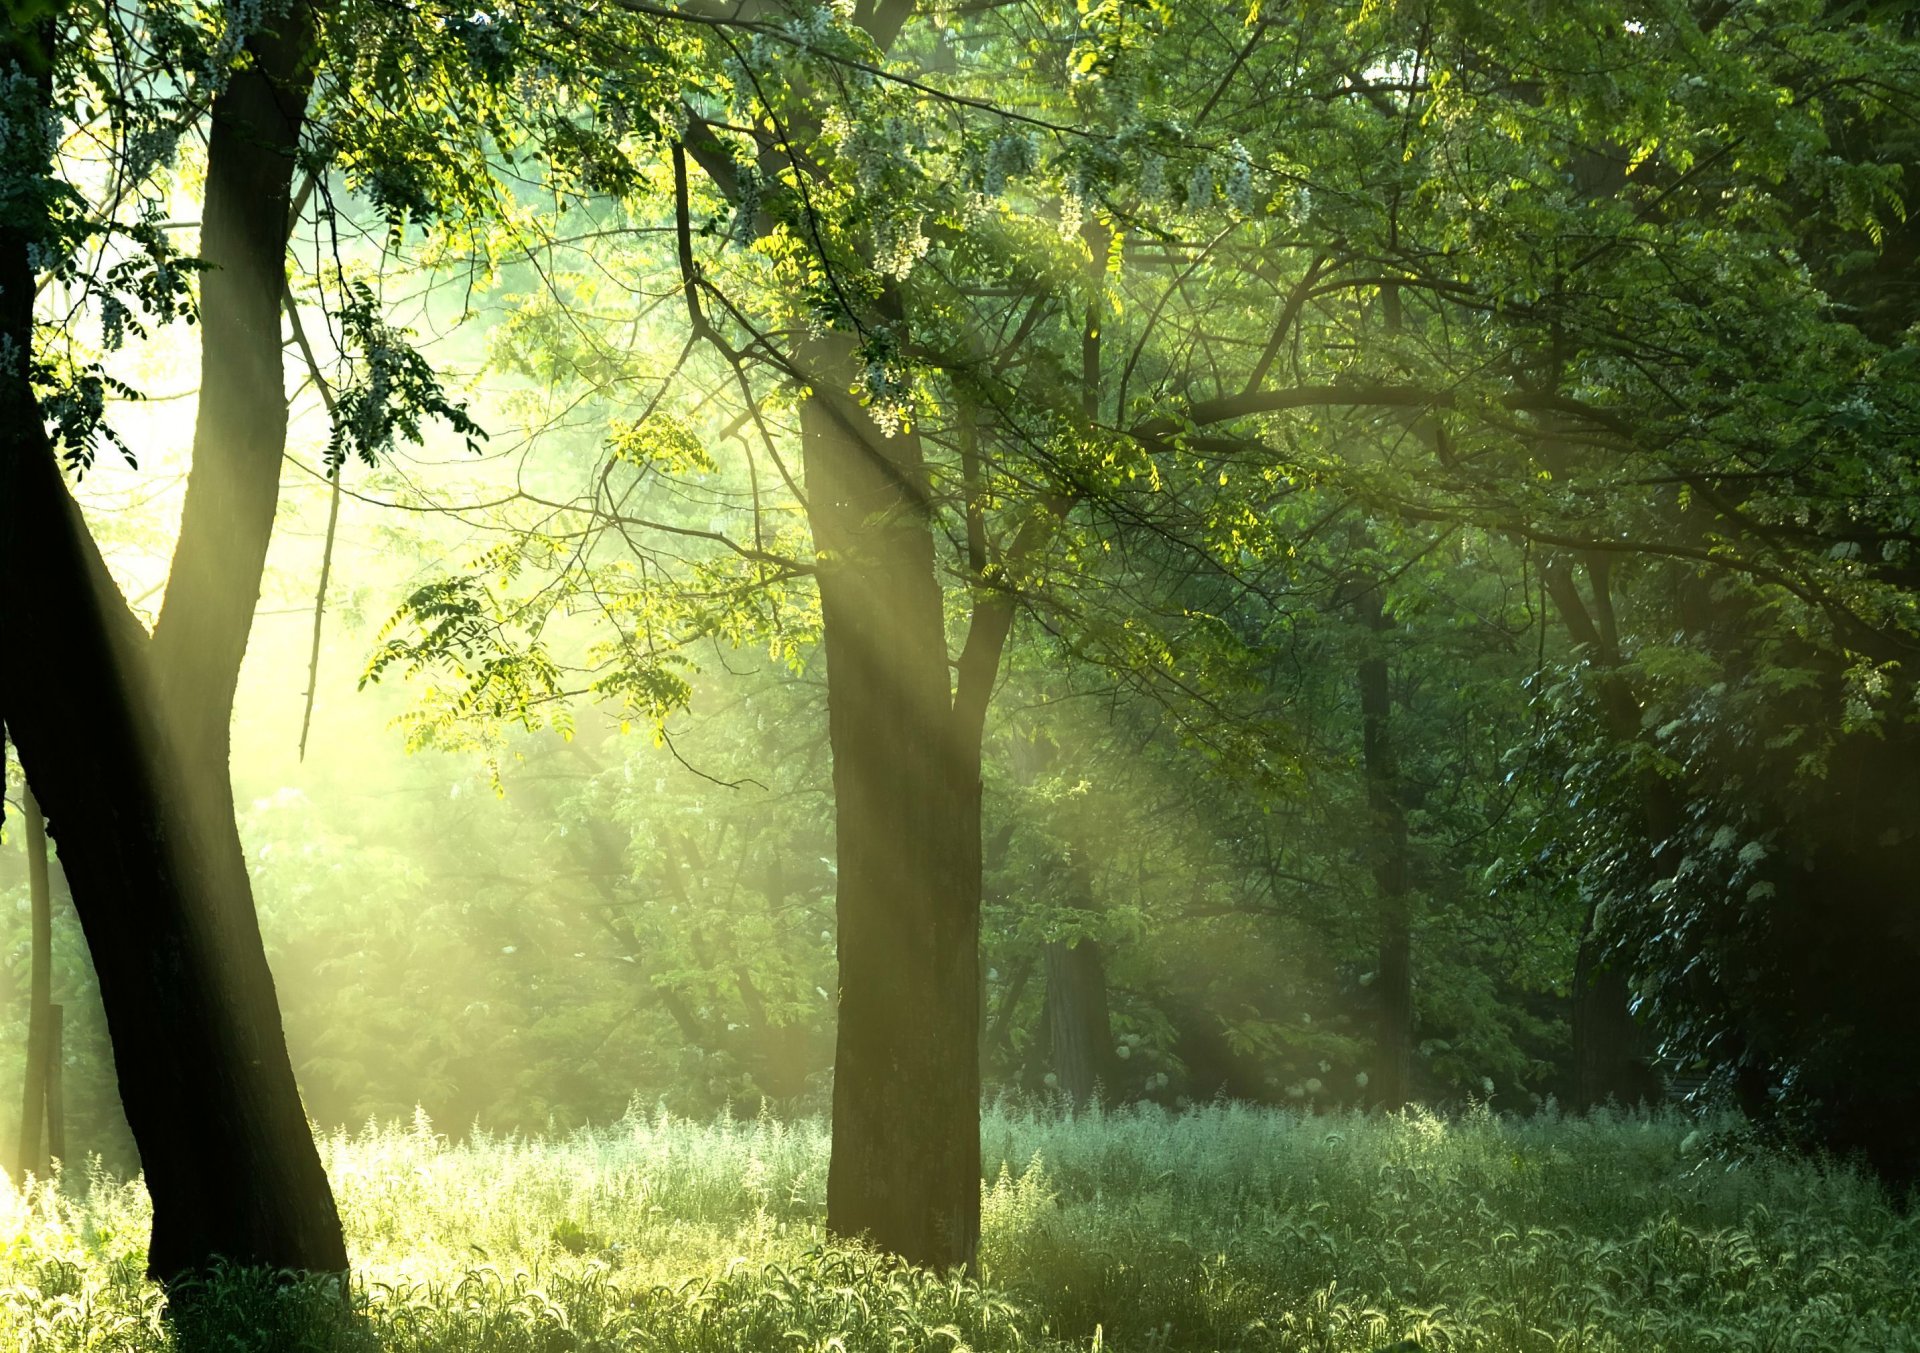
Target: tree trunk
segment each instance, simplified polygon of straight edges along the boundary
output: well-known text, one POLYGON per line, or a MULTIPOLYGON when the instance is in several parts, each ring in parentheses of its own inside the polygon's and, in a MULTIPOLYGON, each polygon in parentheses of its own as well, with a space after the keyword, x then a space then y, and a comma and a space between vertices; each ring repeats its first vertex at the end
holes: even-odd
POLYGON ((63 1161, 66 1157, 64 1098, 64 1007, 58 1003, 50 1003, 47 1009, 47 1025, 46 1056, 43 1076, 45 1100, 46 1134, 46 1153, 49 1161, 63 1161))
MULTIPOLYGON (((1113 1046, 1103 947, 1095 939, 1082 938, 1072 943, 1053 941, 1045 946, 1045 965, 1051 1058, 1060 1091, 1076 1109, 1093 1103, 1098 1089, 1112 1084, 1113 1046)), ((1095 906, 1090 858, 1076 840, 1065 868, 1069 871, 1068 902, 1075 911, 1090 912, 1095 906)), ((1084 841, 1084 831, 1075 834, 1084 841)))
POLYGON ((31 913, 28 1033, 24 1074, 22 1111, 15 1176, 17 1182, 30 1173, 44 1179, 48 1172, 48 1156, 42 1132, 47 1106, 47 1083, 51 1037, 51 905, 48 852, 42 813, 29 786, 22 795, 31 913))
POLYGON ((1076 1109, 1092 1103, 1099 1089, 1108 1085, 1113 1051, 1103 950, 1096 940, 1083 939, 1075 943, 1051 942, 1046 946, 1047 1006, 1051 1037, 1052 1060, 1060 1090, 1076 1109))
MULTIPOLYGON (((966 516, 974 599, 972 618, 950 689, 941 585, 935 569, 929 484, 917 435, 885 437, 850 396, 851 344, 842 334, 800 344, 794 369, 812 386, 801 405, 802 452, 822 614, 835 790, 839 983, 828 1229, 936 1268, 975 1264, 979 1225, 979 1104, 981 845, 980 746, 986 707, 1014 614, 1006 570, 1045 540, 1052 527, 1044 517, 1031 518, 997 560, 989 561, 982 499, 970 474, 966 516)), ((853 19, 885 53, 914 9, 913 0, 861 0, 853 19)), ((691 319, 703 330, 683 175, 676 174, 680 260, 691 319)), ((738 205, 738 176, 715 142, 698 136, 684 148, 738 205)), ((1063 515, 1073 498, 1056 492, 1046 499, 1050 514, 1063 515)), ((879 308, 898 320, 900 298, 886 294, 879 308)))
POLYGON ((983 1060, 995 1052, 1010 1047, 1014 1017, 1029 980, 1033 965, 1031 957, 1022 957, 1014 961, 997 1008, 990 1019, 984 1021, 982 1056, 983 1060))
POLYGON ((1414 1016, 1412 991, 1409 840, 1390 728, 1392 705, 1388 661, 1381 643, 1391 623, 1383 611, 1382 587, 1376 580, 1365 580, 1355 606, 1368 631, 1368 648, 1357 669, 1362 719, 1363 762, 1371 824, 1370 852, 1381 909, 1375 989, 1378 1001, 1377 1051, 1373 1087, 1379 1103, 1386 1109, 1399 1109, 1410 1095, 1414 1016))
MULTIPOLYGON (((1613 1100, 1628 1104, 1646 1097, 1652 1077, 1644 1061, 1644 1038, 1630 1008, 1631 993, 1626 973, 1604 959, 1605 936, 1598 931, 1596 911, 1590 906, 1578 938, 1572 988, 1573 1093, 1571 1107, 1584 1112, 1613 1100)), ((1594 606, 1589 610, 1565 561, 1554 558, 1543 567, 1543 583, 1573 641, 1584 649, 1595 673, 1596 701, 1610 736, 1626 744, 1641 738, 1639 707, 1624 679, 1608 573, 1603 564, 1589 564, 1594 606)), ((1650 849, 1660 852, 1678 822, 1679 809, 1671 783, 1653 772, 1640 776, 1644 821, 1650 849)))
MULTIPOLYGON (((808 509, 818 561, 836 808, 839 986, 827 1224, 834 1235, 860 1238, 913 1262, 943 1269, 976 1262, 980 1194, 979 1077, 980 774, 978 733, 966 737, 950 693, 942 591, 937 578, 922 450, 911 432, 885 439, 854 400, 818 387, 801 405, 801 427, 808 509)), ((829 386, 848 369, 843 357, 817 364, 829 386)))
MULTIPOLYGON (((16 367, 1 397, 0 573, 35 584, 7 589, 0 629, 35 641, 0 671, 0 707, 52 829, 98 976, 124 1106, 154 1204, 149 1274, 169 1283, 220 1258, 239 1264, 325 1272, 346 1270, 340 1223, 293 1078, 237 832, 227 771, 228 721, 274 515, 286 420, 278 319, 293 158, 305 107, 313 45, 312 10, 297 3, 247 44, 253 58, 213 102, 203 231, 201 420, 170 590, 153 640, 125 606, 64 483, 31 393, 16 367)), ((0 236, 0 331, 24 352, 31 338, 30 226, 11 223, 0 236)))
POLYGON ((1576 954, 1573 989, 1572 1034, 1574 1065, 1574 1108, 1585 1111, 1613 1101, 1625 1105, 1648 1099, 1651 1076, 1642 1059, 1642 1037, 1630 1007, 1631 992, 1623 971, 1599 960, 1600 944, 1594 933, 1594 916, 1591 909, 1582 929, 1576 954))

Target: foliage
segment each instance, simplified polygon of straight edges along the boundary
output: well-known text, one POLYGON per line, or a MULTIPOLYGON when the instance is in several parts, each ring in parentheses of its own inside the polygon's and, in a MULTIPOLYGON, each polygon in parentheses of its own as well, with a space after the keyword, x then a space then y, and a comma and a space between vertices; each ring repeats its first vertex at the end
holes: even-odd
POLYGON ((423 418, 438 418, 463 437, 469 451, 477 452, 485 433, 461 404, 448 398, 432 366, 406 342, 408 335, 387 322, 370 287, 358 281, 347 283, 337 317, 343 336, 343 348, 357 359, 358 367, 334 395, 332 434, 326 452, 327 469, 337 474, 350 455, 370 466, 396 451, 396 438, 418 445, 423 441, 423 418))
MULTIPOLYGON (((1533 1108, 1572 1088, 1570 1013, 1610 963, 1664 1054, 1794 1146, 1861 1154, 1896 1186, 1920 1173, 1920 1042, 1911 1002, 1920 751, 1916 259, 1920 34, 1899 6, 1466 3, 1224 9, 1209 0, 907 8, 778 2, 737 15, 645 5, 392 5, 330 5, 308 153, 339 348, 325 468, 414 513, 365 594, 387 625, 358 642, 365 686, 407 678, 406 748, 479 756, 499 806, 445 760, 415 763, 405 808, 371 807, 340 767, 332 795, 268 794, 248 815, 249 844, 310 1108, 328 1123, 428 1108, 483 1133, 607 1121, 637 1085, 679 1111, 820 1105, 831 1077, 834 876, 816 566, 796 410, 843 394, 912 458, 957 666, 982 615, 1014 616, 985 728, 987 1084, 1037 1096, 1048 1088, 1046 957, 1082 940, 1100 946, 1114 1036, 1106 1100, 1362 1105, 1381 1012, 1383 806, 1369 777, 1357 668, 1384 663, 1412 951, 1416 1091, 1427 1101, 1533 1108), (457 492, 395 468, 439 422, 479 466, 457 492)), ((1770 1226, 1730 1212, 1592 1241, 1531 1213, 1486 1217, 1485 1245, 1383 1156, 1361 1251, 1378 1287, 1347 1300, 1310 1220, 1259 1219, 1288 1265, 1239 1252, 1221 1221, 1188 1255, 1172 1201, 1069 1226, 1070 1157, 990 1191, 1004 1292, 1029 1268, 1067 1289, 1035 1319, 844 1256, 781 1250, 718 1303, 568 1277, 564 1301, 486 1278, 456 1301, 506 1347, 636 1301, 689 1346, 942 1318, 967 1342, 1154 1334, 1136 1270, 1179 1275, 1147 1290, 1184 1338, 1337 1347, 1391 1335, 1526 1347, 1534 1321, 1593 1319, 1597 1344, 1757 1342, 1805 1295, 1810 1348, 1872 1312, 1822 1289, 1846 1263, 1688 1313, 1701 1267, 1789 1266, 1770 1226), (1431 1320, 1387 1273, 1413 1270, 1420 1303, 1447 1292, 1435 1245, 1480 1277, 1431 1320)), ((171 245, 158 206, 192 178, 173 150, 231 64, 249 7, 107 6, 62 48, 63 188, 8 161, 4 203, 45 227, 37 392, 76 478, 139 387, 117 364, 192 311, 195 264, 171 245)), ((110 1118, 93 1016, 71 1025, 90 1052, 75 1100, 110 1118)), ((546 1233, 574 1259, 599 1250, 593 1219, 553 1215, 546 1233)), ((13 119, 9 155, 51 153, 52 135, 13 119)), ((1426 1131, 1337 1121, 1344 1141, 1426 1131)))

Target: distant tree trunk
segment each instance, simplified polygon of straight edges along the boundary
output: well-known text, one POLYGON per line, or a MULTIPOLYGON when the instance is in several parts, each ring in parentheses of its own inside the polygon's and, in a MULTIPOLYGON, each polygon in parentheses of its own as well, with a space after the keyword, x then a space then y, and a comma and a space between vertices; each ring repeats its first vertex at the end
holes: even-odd
POLYGON ((993 1011, 991 1019, 984 1022, 982 1058, 1009 1047, 1014 1026, 1013 1020, 1032 973, 1033 961, 1030 956, 1023 956, 1013 962, 1001 996, 998 1008, 993 1011))
POLYGON ((1112 1041, 1103 953, 1098 941, 1083 939, 1072 944, 1052 942, 1046 946, 1047 1006, 1051 1037, 1052 1059, 1060 1090, 1076 1108, 1092 1102, 1099 1088, 1110 1084, 1112 1041))
MULTIPOLYGON (((748 971, 743 967, 737 972, 737 984, 749 1011, 756 1061, 755 1080, 770 1099, 787 1102, 803 1095, 810 1070, 808 1026, 802 1022, 778 1023, 770 1015, 748 971)), ((779 918, 788 892, 785 862, 780 850, 771 851, 761 888, 771 918, 779 918)))
POLYGON ((44 1076, 46 1127, 46 1153, 50 1161, 66 1160, 64 1085, 64 1006, 58 1003, 49 1003, 47 1010, 47 1043, 44 1076))
MULTIPOLYGON (((1572 987, 1573 1094, 1571 1107, 1584 1112, 1613 1100, 1626 1104, 1646 1098, 1651 1077, 1644 1060, 1645 1039, 1631 1011, 1628 975, 1604 957, 1606 937, 1598 931, 1596 913, 1590 906, 1578 937, 1572 987)), ((1555 559, 1542 568, 1545 587, 1573 641, 1584 649, 1595 670, 1598 708, 1611 737, 1627 743, 1640 737, 1640 711, 1619 670, 1621 660, 1608 571, 1603 562, 1588 565, 1594 605, 1587 606, 1565 561, 1555 559)), ((1641 776, 1644 825, 1651 848, 1659 851, 1674 829, 1679 815, 1672 785, 1654 773, 1641 776)))
MULTIPOLYGON (((994 1007, 990 992, 990 972, 984 952, 979 967, 979 1007, 978 1052, 983 1087, 992 1078, 991 1063, 998 1036, 1003 1030, 1009 1013, 1007 995, 1016 1004, 1032 961, 1025 958, 1015 964, 1017 979, 1010 984, 998 1010, 994 1007)), ((1014 833, 1014 824, 1009 822, 1002 825, 990 840, 982 840, 982 906, 986 900, 986 878, 1004 865, 1014 833)))
MULTIPOLYGON (((228 722, 274 514, 286 422, 279 325, 291 176, 311 76, 313 10, 297 2, 272 17, 278 28, 248 38, 252 64, 237 72, 213 102, 203 223, 201 420, 168 597, 151 641, 121 598, 65 484, 22 369, 5 371, 0 409, 0 575, 34 584, 5 589, 0 631, 34 640, 0 669, 0 707, 55 838, 98 976, 123 1102, 154 1205, 148 1272, 167 1283, 213 1262, 342 1273, 347 1263, 337 1212, 297 1092, 237 833, 227 772, 228 722)), ((33 222, 11 219, 0 231, 0 330, 23 355, 31 345, 33 222)))
POLYGON ((48 851, 42 812, 29 786, 24 792, 23 812, 30 893, 29 1015, 21 1122, 15 1173, 16 1180, 23 1180, 28 1173, 44 1179, 48 1172, 48 1154, 43 1145, 43 1125, 46 1119, 48 1070, 51 1059, 51 903, 48 851))
MULTIPOLYGON (((1045 963, 1051 1058, 1060 1090, 1076 1108, 1092 1103, 1099 1087, 1111 1087, 1113 1064, 1113 1048, 1104 950, 1097 940, 1083 938, 1073 942, 1056 941, 1046 944, 1045 963)), ((1069 903, 1075 910, 1091 911, 1094 906, 1091 860, 1076 840, 1069 862, 1069 903)))
POLYGON ((1575 961, 1572 1029, 1574 1064, 1574 1105, 1576 1109, 1588 1110, 1613 1100, 1627 1105, 1645 1098, 1648 1078, 1641 1056, 1643 1039, 1630 1007, 1631 994, 1625 975, 1615 966, 1598 960, 1599 944, 1594 936, 1594 916, 1590 911, 1581 933, 1575 961))
MULTIPOLYGON (((630 931, 621 931, 609 911, 626 905, 631 899, 623 889, 632 872, 628 857, 631 841, 617 836, 604 817, 590 812, 584 816, 584 832, 570 832, 564 838, 605 905, 582 904, 579 913, 622 947, 633 946, 637 937, 630 931)), ((655 984, 651 968, 640 962, 627 967, 641 1006, 657 1004, 669 1015, 689 1047, 710 1050, 718 1047, 683 992, 655 984)), ((603 768, 576 742, 564 744, 595 775, 603 768)), ((664 872, 670 887, 682 887, 677 864, 668 858, 664 872)), ((556 817, 561 811, 557 800, 550 796, 546 801, 546 814, 556 817)))
MULTIPOLYGON (((839 986, 827 1225, 838 1236, 860 1237, 907 1260, 941 1269, 975 1263, 979 1223, 979 940, 981 869, 979 732, 956 717, 950 686, 942 591, 937 577, 925 469, 915 433, 885 438, 852 399, 818 387, 801 405, 801 427, 808 509, 818 562, 836 807, 839 986)), ((844 379, 845 360, 819 361, 816 387, 844 379)))
MULTIPOLYGON (((1058 941, 1048 943, 1045 950, 1046 999, 1044 1005, 1050 1059, 1060 1091, 1075 1108, 1091 1104, 1100 1086, 1110 1084, 1113 1050, 1104 953, 1097 940, 1082 939, 1070 944, 1058 941)), ((1088 250, 1084 271, 1089 297, 1083 313, 1080 388, 1082 409, 1090 421, 1097 420, 1101 410, 1105 281, 1110 231, 1095 217, 1084 222, 1080 235, 1088 250)), ((1091 866, 1079 840, 1072 850, 1070 896, 1073 906, 1090 910, 1093 905, 1091 866)))
POLYGON ((1388 659, 1381 645, 1392 622, 1384 614, 1381 584, 1375 579, 1362 580, 1355 607, 1368 632, 1367 649, 1357 668, 1362 720, 1363 761, 1370 818, 1370 852, 1381 909, 1375 986, 1378 1002, 1377 1045, 1373 1089, 1379 1103, 1388 1110, 1403 1107, 1410 1095, 1414 1018, 1412 984, 1410 897, 1411 879, 1409 838, 1390 726, 1392 705, 1388 659))

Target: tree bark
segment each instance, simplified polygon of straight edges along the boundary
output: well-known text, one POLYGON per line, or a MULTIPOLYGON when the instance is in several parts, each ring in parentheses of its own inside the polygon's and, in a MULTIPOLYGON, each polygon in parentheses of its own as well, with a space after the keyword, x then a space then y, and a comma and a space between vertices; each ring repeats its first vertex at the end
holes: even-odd
MULTIPOLYGON (((273 520, 286 423, 278 322, 291 178, 312 69, 313 10, 296 3, 247 43, 253 59, 213 101, 202 245, 202 392, 188 500, 161 623, 151 641, 120 596, 65 484, 22 369, 5 372, 0 445, 0 569, 9 580, 0 628, 34 642, 0 671, 0 707, 54 835, 98 976, 122 1098, 154 1204, 149 1274, 168 1284, 215 1261, 332 1273, 347 1269, 339 1219, 298 1095, 237 834, 227 765, 228 722, 273 520)), ((31 345, 31 223, 11 223, 0 234, 0 330, 21 353, 31 345)))
POLYGON ((1390 726, 1392 709, 1390 673, 1382 638, 1391 625, 1383 610, 1381 583, 1367 578, 1356 599, 1356 609, 1367 630, 1367 650, 1356 668, 1362 717, 1363 761, 1371 826, 1370 857, 1381 909, 1375 989, 1378 1001, 1377 1049, 1373 1087, 1380 1106, 1391 1110, 1403 1107, 1410 1095, 1414 1022, 1412 983, 1409 838, 1390 726))
MULTIPOLYGON (((980 751, 977 727, 966 737, 950 691, 942 593, 937 576, 925 468, 916 434, 883 437, 862 408, 837 390, 816 388, 801 404, 801 433, 809 516, 818 560, 836 808, 839 987, 827 1225, 834 1235, 860 1238, 912 1262, 942 1269, 976 1263, 980 1181, 979 1102, 980 751)), ((848 369, 843 354, 816 363, 827 385, 848 369)))
POLYGON ((29 879, 31 930, 29 970, 29 1015, 21 1122, 15 1173, 16 1182, 31 1174, 44 1179, 48 1172, 48 1155, 42 1131, 46 1118, 48 1070, 51 1058, 51 903, 48 852, 43 815, 30 787, 24 790, 23 812, 29 879))

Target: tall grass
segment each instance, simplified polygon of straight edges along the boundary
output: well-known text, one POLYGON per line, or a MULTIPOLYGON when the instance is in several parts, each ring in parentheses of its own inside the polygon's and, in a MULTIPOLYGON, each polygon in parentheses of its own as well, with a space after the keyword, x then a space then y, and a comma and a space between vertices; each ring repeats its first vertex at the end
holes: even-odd
POLYGON ((1075 1117, 998 1108, 986 1117, 982 1283, 918 1274, 824 1239, 827 1133, 818 1121, 694 1122, 638 1112, 610 1127, 549 1140, 479 1136, 452 1144, 425 1122, 333 1136, 324 1143, 356 1266, 350 1297, 228 1273, 206 1285, 170 1330, 159 1294, 140 1277, 147 1221, 144 1190, 99 1172, 0 1195, 0 1349, 57 1350, 245 1348, 408 1351, 713 1350, 1275 1350, 1347 1353, 1412 1340, 1427 1351, 1920 1351, 1920 1228, 1852 1170, 1749 1153, 1730 1160, 1706 1147, 1716 1129, 1675 1117, 1309 1116, 1221 1106, 1177 1115, 1149 1109, 1075 1117))

